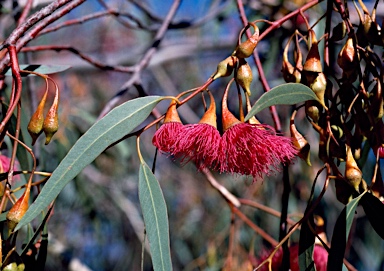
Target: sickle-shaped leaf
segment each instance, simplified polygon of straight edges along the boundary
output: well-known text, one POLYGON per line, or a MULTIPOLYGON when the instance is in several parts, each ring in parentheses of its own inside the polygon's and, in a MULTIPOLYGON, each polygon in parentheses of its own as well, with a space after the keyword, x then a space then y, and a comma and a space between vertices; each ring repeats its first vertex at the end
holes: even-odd
POLYGON ((153 267, 154 271, 171 271, 172 269, 169 240, 169 231, 167 209, 161 188, 156 178, 146 163, 143 160, 139 172, 139 198, 145 224, 151 252, 153 267))
POLYGON ((343 264, 344 255, 349 234, 350 230, 354 217, 357 206, 361 198, 365 193, 362 194, 350 201, 345 207, 342 211, 337 220, 335 226, 331 243, 330 251, 328 256, 328 260, 327 271, 335 271, 344 270, 345 268, 343 264))
POLYGON ((314 92, 308 87, 302 84, 298 83, 286 83, 273 88, 267 92, 262 95, 256 102, 246 116, 245 121, 249 120, 252 117, 264 109, 271 106, 281 104, 291 105, 295 104, 309 100, 318 100, 318 99, 314 92))
POLYGON ((163 98, 158 96, 148 96, 131 100, 117 107, 97 122, 77 141, 52 174, 35 201, 30 207, 18 225, 15 230, 19 229, 23 226, 30 222, 53 201, 69 181, 76 177, 79 173, 107 148, 108 146, 122 138, 129 133, 145 120, 153 109, 163 98))

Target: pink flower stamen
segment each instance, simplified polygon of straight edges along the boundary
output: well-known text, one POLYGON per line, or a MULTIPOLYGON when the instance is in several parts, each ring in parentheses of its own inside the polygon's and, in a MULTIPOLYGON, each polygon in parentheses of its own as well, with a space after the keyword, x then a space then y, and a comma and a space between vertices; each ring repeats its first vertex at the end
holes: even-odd
POLYGON ((220 142, 221 141, 220 134, 217 129, 213 126, 209 124, 203 123, 195 124, 186 125, 184 131, 180 134, 175 150, 175 155, 181 158, 182 163, 186 163, 191 160, 195 162, 199 170, 200 170, 206 167, 211 168, 216 168, 218 164, 218 158, 220 142))
POLYGON ((220 148, 220 171, 223 172, 237 173, 247 175, 251 175, 255 178, 262 177, 263 174, 270 175, 271 170, 280 170, 280 163, 287 163, 293 159, 297 153, 290 139, 285 137, 277 136, 272 128, 266 125, 254 125, 246 123, 239 123, 232 126, 226 130, 222 137, 220 148))
POLYGON ((184 130, 185 129, 183 124, 179 122, 169 122, 165 123, 158 129, 154 135, 152 140, 152 144, 158 148, 161 152, 166 153, 174 154, 174 150, 177 139, 179 134, 181 134, 184 130))

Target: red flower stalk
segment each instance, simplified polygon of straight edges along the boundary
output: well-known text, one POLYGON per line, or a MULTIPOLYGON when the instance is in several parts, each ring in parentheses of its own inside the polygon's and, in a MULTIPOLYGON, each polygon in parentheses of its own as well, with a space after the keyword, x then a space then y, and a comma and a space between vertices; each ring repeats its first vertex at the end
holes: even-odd
POLYGON ((172 101, 166 113, 163 125, 158 129, 154 135, 152 140, 152 144, 158 148, 162 152, 167 153, 174 154, 174 150, 175 146, 178 136, 185 128, 180 119, 176 109, 176 102, 172 101))
POLYGON ((245 175, 251 175, 255 178, 260 177, 264 174, 270 175, 271 169, 278 170, 280 163, 288 163, 297 154, 297 150, 293 146, 291 139, 276 135, 272 127, 265 125, 244 123, 237 119, 229 110, 227 106, 227 102, 228 88, 227 88, 224 95, 222 105, 222 117, 224 133, 221 140, 219 161, 220 163, 220 172, 239 173, 245 175))
POLYGON ((216 168, 218 165, 218 153, 221 139, 219 131, 217 130, 216 119, 216 108, 214 99, 211 93, 209 92, 211 102, 209 107, 201 119, 198 124, 193 124, 185 125, 185 129, 179 134, 179 136, 174 153, 181 158, 182 163, 186 163, 191 160, 195 162, 199 170, 206 168, 216 168))

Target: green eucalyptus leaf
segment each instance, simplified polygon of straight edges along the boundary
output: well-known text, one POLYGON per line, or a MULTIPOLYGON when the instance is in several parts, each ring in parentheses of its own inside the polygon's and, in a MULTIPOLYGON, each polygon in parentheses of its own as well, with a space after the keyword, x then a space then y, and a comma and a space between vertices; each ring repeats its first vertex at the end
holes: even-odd
POLYGON ((345 207, 342 211, 337 220, 334 228, 333 235, 331 242, 331 247, 329 252, 328 259, 327 271, 338 271, 344 269, 343 263, 344 255, 349 234, 350 230, 354 217, 357 206, 360 200, 365 193, 362 194, 350 201, 345 207))
MULTIPOLYGON (((25 71, 29 71, 41 74, 51 74, 61 72, 70 68, 72 66, 66 65, 56 65, 36 64, 21 64, 23 65, 19 65, 21 71, 20 75, 24 77, 29 76, 34 76, 36 75, 26 72, 22 72, 25 71)), ((12 72, 10 69, 4 74, 7 76, 12 76, 12 72)))
POLYGON ((105 150, 108 146, 122 138, 129 133, 145 120, 154 108, 163 98, 158 96, 148 96, 131 100, 115 108, 105 116, 94 124, 75 144, 54 171, 35 201, 30 207, 18 225, 15 230, 19 229, 30 222, 50 204, 58 195, 68 182, 74 178, 88 165, 105 150))
POLYGON ((370 193, 366 193, 362 198, 360 202, 373 228, 382 239, 384 239, 384 204, 376 197, 370 193))
POLYGON ((273 88, 267 92, 262 95, 256 102, 246 116, 245 121, 249 120, 252 117, 264 109, 271 106, 280 104, 291 105, 295 104, 309 100, 318 100, 318 99, 314 92, 308 87, 302 84, 298 83, 286 83, 273 88))
POLYGON ((169 231, 168 218, 166 205, 161 188, 156 178, 146 163, 142 160, 139 173, 139 198, 148 237, 152 259, 153 267, 154 271, 172 271, 172 266, 170 252, 169 231))
POLYGON ((312 271, 316 271, 316 270, 313 258, 313 254, 315 243, 315 235, 311 230, 308 223, 311 223, 311 225, 313 229, 315 228, 314 219, 313 214, 309 215, 308 220, 303 222, 301 226, 300 234, 299 247, 299 269, 301 270, 312 271))

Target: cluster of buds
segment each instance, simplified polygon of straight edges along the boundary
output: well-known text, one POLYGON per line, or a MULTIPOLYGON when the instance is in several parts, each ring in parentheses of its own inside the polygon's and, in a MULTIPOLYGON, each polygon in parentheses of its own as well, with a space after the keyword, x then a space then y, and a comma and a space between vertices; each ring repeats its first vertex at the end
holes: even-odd
POLYGON ((269 175, 273 169, 278 170, 281 163, 287 164, 297 155, 297 151, 290 138, 277 135, 273 129, 267 125, 256 124, 252 124, 248 122, 242 122, 229 111, 227 104, 228 91, 229 87, 227 87, 222 100, 222 119, 223 133, 218 132, 217 125, 216 108, 213 95, 209 92, 210 100, 210 105, 199 122, 200 123, 183 125, 181 122, 176 110, 176 103, 172 102, 167 111, 163 125, 158 129, 153 138, 152 142, 162 153, 168 153, 175 158, 179 159, 184 164, 190 161, 194 162, 199 170, 208 168, 222 172, 236 173, 244 175, 250 175, 255 178, 260 177, 264 174, 269 175))
MULTIPOLYGON (((361 13, 355 2, 353 2, 360 20, 360 24, 357 31, 357 34, 359 38, 359 41, 364 41, 364 40, 372 44, 377 45, 383 46, 384 43, 383 38, 380 27, 376 20, 376 5, 371 14, 370 13, 367 8, 363 2, 363 1, 359 0, 359 3, 363 11, 363 15, 361 13)), ((361 44, 365 47, 366 44, 361 44)))
POLYGON ((235 70, 235 75, 234 77, 238 85, 240 85, 245 92, 249 97, 251 93, 250 87, 253 79, 252 70, 248 63, 244 59, 250 57, 258 44, 259 34, 259 29, 254 23, 250 23, 240 34, 240 38, 243 32, 251 25, 254 29, 253 35, 243 42, 241 42, 239 37, 239 44, 231 55, 222 61, 218 64, 216 72, 211 76, 212 80, 215 80, 222 77, 226 77, 231 75, 235 70))
POLYGON ((48 87, 46 90, 36 110, 32 116, 29 123, 27 128, 30 135, 32 139, 32 145, 34 145, 37 139, 43 131, 46 137, 45 145, 49 144, 53 136, 57 131, 59 126, 58 117, 59 93, 57 85, 54 100, 45 117, 44 116, 44 110, 47 97, 48 93, 48 87))

